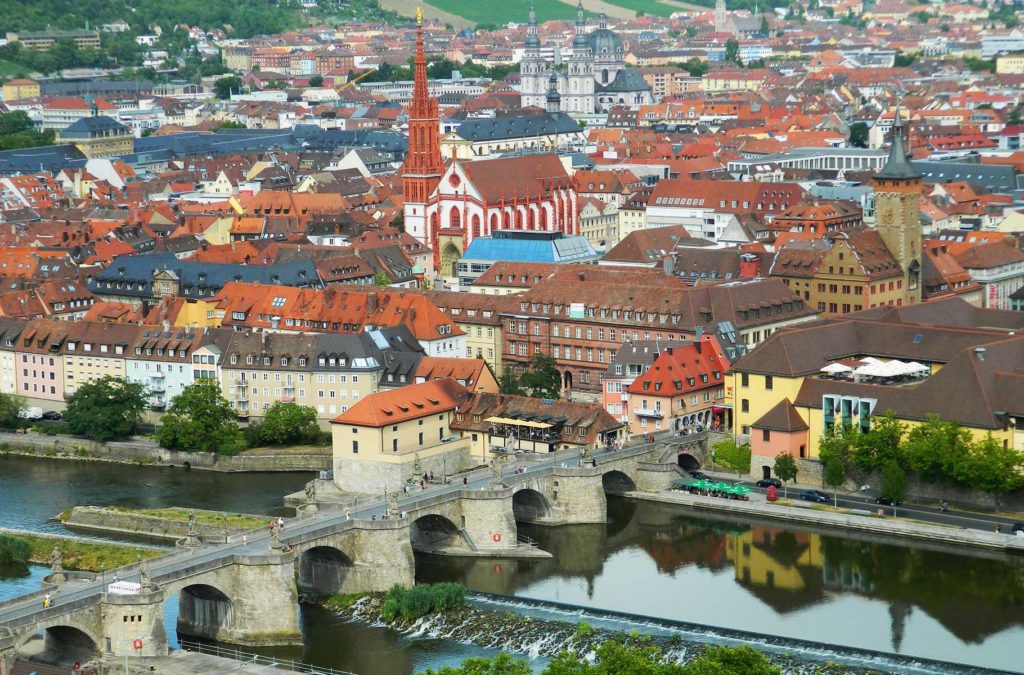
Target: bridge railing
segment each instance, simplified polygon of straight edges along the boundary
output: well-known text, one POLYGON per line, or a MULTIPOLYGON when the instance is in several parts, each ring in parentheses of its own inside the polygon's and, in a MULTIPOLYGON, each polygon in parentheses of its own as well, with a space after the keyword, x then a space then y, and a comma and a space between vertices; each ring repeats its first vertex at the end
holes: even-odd
POLYGON ((319 666, 297 661, 268 656, 242 651, 236 648, 215 643, 202 643, 189 640, 179 640, 179 646, 182 650, 197 653, 206 654, 250 664, 288 670, 294 672, 316 675, 356 675, 348 671, 319 666))

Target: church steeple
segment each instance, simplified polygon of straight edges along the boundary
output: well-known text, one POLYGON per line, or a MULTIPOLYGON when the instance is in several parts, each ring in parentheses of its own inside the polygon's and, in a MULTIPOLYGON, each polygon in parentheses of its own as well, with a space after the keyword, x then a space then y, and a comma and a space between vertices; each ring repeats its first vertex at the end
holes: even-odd
POLYGON ((525 40, 525 49, 529 51, 535 51, 540 49, 541 45, 539 37, 536 18, 535 3, 531 0, 529 15, 529 19, 527 31, 527 36, 525 40))
POLYGON ((880 172, 876 174, 876 178, 893 179, 916 179, 920 177, 911 166, 904 146, 904 125, 902 120, 900 108, 897 107, 892 127, 892 138, 888 157, 886 163, 880 172))
POLYGON ((431 194, 438 184, 443 171, 439 140, 439 109, 437 100, 430 95, 427 74, 422 22, 422 11, 417 7, 417 27, 416 50, 414 61, 414 80, 413 97, 408 108, 409 147, 402 169, 403 196, 405 203, 404 213, 406 229, 425 244, 430 245, 430 233, 426 231, 425 206, 431 194))
POLYGON ((558 77, 555 71, 552 71, 549 77, 549 81, 548 90, 546 96, 546 112, 551 115, 557 115, 561 109, 561 99, 558 90, 558 77))

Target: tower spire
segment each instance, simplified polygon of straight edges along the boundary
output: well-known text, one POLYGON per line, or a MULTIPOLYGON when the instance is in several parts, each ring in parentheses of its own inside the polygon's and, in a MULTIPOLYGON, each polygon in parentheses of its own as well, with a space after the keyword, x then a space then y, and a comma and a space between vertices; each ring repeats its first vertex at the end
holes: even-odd
POLYGON ((892 138, 886 163, 876 177, 887 179, 912 179, 920 177, 911 166, 904 145, 904 124, 902 120, 900 105, 897 106, 892 127, 892 138))
POLYGON ((525 49, 535 51, 540 49, 541 45, 539 37, 536 19, 535 2, 531 0, 530 6, 528 27, 527 30, 527 36, 525 42, 525 49))

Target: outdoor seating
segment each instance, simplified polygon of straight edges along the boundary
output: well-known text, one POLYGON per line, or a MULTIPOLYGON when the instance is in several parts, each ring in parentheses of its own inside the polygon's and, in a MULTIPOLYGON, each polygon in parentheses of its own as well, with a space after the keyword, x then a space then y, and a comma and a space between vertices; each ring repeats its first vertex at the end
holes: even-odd
POLYGON ((684 490, 692 494, 745 501, 749 501, 749 495, 753 490, 743 485, 735 485, 719 481, 713 482, 707 479, 698 480, 678 480, 673 482, 673 488, 684 490))

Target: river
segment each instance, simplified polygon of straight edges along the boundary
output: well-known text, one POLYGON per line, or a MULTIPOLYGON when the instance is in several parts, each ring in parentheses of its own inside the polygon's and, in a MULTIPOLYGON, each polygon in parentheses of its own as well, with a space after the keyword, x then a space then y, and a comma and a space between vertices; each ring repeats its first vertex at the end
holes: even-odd
MULTIPOLYGON (((1024 643, 1024 559, 934 549, 737 519, 703 518, 669 505, 610 498, 608 524, 551 528, 522 525, 521 530, 555 555, 547 560, 504 561, 417 556, 417 581, 459 581, 476 590, 530 599, 546 600, 773 635, 781 639, 806 640, 1021 672, 1020 648, 1024 643)), ((46 520, 59 511, 80 504, 158 507, 181 506, 276 514, 283 494, 301 489, 307 474, 217 474, 198 471, 9 457, 0 459, 0 509, 9 527, 53 531, 60 527, 46 520)), ((347 623, 318 608, 302 607, 302 628, 307 641, 302 648, 271 650, 277 654, 368 675, 403 675, 492 651, 442 640, 405 637, 387 629, 347 623)), ((0 598, 36 581, 20 578, 0 581, 0 598)), ((171 629, 176 608, 167 603, 171 629)))

